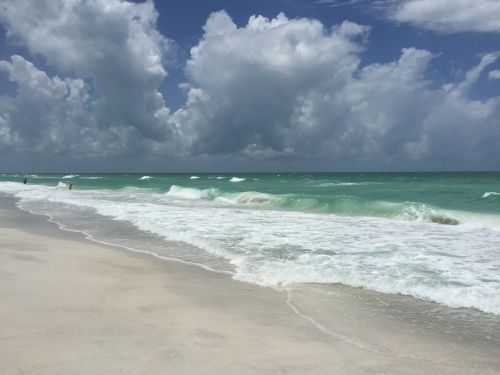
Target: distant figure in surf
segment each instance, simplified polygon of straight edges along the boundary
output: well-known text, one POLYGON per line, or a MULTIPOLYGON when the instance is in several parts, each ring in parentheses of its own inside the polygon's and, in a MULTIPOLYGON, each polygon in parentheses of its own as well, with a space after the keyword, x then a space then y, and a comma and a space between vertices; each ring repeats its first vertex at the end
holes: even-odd
POLYGON ((27 177, 24 177, 23 182, 23 184, 27 184, 27 177))
POLYGON ((70 183, 69 186, 69 190, 72 190, 72 183, 70 183))

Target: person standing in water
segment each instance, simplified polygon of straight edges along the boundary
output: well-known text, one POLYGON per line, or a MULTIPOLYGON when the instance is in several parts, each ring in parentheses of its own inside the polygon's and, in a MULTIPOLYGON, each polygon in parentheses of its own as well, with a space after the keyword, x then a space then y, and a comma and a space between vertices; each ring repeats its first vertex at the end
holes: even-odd
POLYGON ((70 183, 69 186, 69 190, 72 190, 72 185, 74 184, 70 183))
POLYGON ((23 180, 23 184, 27 184, 27 177, 24 177, 23 180))

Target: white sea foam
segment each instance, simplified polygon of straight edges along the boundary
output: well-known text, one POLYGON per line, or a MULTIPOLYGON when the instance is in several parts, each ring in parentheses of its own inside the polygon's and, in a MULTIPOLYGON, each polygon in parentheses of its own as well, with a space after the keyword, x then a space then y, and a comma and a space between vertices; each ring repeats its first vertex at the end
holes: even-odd
POLYGON ((380 184, 376 182, 324 182, 326 183, 321 183, 314 186, 321 187, 325 187, 344 186, 358 186, 363 185, 380 184))
POLYGON ((216 179, 221 180, 219 179, 224 179, 227 177, 223 176, 217 176, 216 179))
POLYGON ((496 192, 485 192, 482 197, 483 198, 487 198, 491 196, 500 196, 500 193, 496 192))
MULTIPOLYGON (((105 217, 131 223, 146 233, 152 233, 171 241, 182 241, 198 247, 214 255, 226 257, 235 268, 235 278, 263 285, 284 285, 296 283, 338 283, 370 289, 385 293, 401 293, 446 304, 455 307, 472 307, 500 315, 500 247, 500 233, 485 226, 475 227, 466 224, 477 219, 469 213, 452 212, 461 225, 436 225, 425 221, 364 217, 341 216, 323 213, 268 210, 253 205, 261 205, 282 197, 255 192, 235 193, 231 197, 214 189, 193 189, 173 185, 166 194, 156 194, 147 189, 93 190, 78 190, 70 193, 59 188, 33 184, 26 186, 20 183, 0 182, 0 191, 15 194, 26 206, 31 202, 47 202, 46 210, 50 210, 50 204, 63 204, 66 212, 71 212, 72 207, 88 208, 105 217), (237 206, 219 204, 219 197, 226 197, 241 202, 237 206)), ((483 215, 483 221, 492 220, 499 215, 483 215)))
POLYGON ((240 182, 245 181, 245 178, 232 177, 229 181, 232 182, 240 182))
POLYGON ((234 203, 248 205, 267 205, 278 206, 284 202, 285 198, 270 194, 263 193, 259 192, 247 191, 249 192, 244 192, 230 195, 224 199, 234 203))
POLYGON ((190 178, 191 180, 195 180, 201 178, 198 176, 191 176, 190 178))
POLYGON ((95 180, 99 179, 103 179, 105 177, 95 176, 87 176, 83 177, 79 177, 82 179, 95 180))
POLYGON ((173 185, 166 194, 168 196, 177 198, 193 200, 198 199, 214 199, 218 194, 218 190, 213 188, 209 189, 199 189, 184 187, 173 185))
POLYGON ((60 181, 59 183, 58 181, 57 188, 62 188, 67 189, 68 187, 69 186, 65 183, 60 181))
POLYGON ((146 176, 142 176, 141 178, 138 179, 141 180, 148 180, 153 178, 153 177, 145 175, 146 176))
POLYGON ((79 177, 78 176, 77 174, 68 174, 70 175, 66 175, 61 178, 64 179, 71 179, 75 177, 79 177))

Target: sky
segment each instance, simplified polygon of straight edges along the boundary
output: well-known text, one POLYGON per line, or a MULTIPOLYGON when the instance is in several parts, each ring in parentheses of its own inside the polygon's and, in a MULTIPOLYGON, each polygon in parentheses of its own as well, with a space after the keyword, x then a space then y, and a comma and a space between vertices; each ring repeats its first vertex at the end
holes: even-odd
POLYGON ((65 172, 356 171, 500 170, 500 0, 189 0, 180 1, 64 0, 0 0, 0 171, 65 172))

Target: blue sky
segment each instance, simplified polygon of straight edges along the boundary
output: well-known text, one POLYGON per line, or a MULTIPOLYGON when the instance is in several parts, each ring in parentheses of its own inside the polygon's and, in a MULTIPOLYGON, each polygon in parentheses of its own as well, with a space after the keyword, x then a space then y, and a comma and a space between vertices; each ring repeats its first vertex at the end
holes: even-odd
POLYGON ((0 170, 102 171, 305 170, 500 170, 500 3, 495 0, 346 0, 168 1, 40 0, 35 7, 31 1, 0 0, 0 170))

